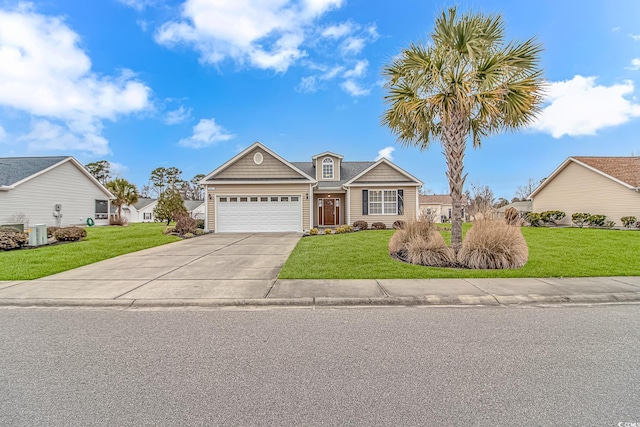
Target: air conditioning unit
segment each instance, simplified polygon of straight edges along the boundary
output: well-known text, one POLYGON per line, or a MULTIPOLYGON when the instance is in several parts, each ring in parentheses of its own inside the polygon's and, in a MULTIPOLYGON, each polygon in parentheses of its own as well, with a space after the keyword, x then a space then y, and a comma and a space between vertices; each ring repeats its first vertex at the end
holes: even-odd
POLYGON ((61 211, 62 207, 62 205, 60 204, 55 204, 55 211, 59 211, 57 212, 61 211))

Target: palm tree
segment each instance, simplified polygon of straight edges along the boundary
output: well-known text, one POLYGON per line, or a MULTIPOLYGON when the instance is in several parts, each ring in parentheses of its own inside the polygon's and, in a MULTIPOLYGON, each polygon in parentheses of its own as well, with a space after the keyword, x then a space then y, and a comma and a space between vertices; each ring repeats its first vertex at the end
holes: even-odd
POLYGON ((115 199, 111 203, 118 207, 118 219, 121 220, 122 216, 121 214, 123 205, 128 205, 135 204, 138 200, 138 195, 136 186, 123 178, 117 178, 106 183, 106 188, 114 195, 115 199))
POLYGON ((504 24, 501 15, 466 14, 458 17, 456 8, 451 8, 436 19, 435 28, 430 35, 431 43, 425 44, 413 43, 382 70, 386 80, 385 87, 388 91, 383 100, 390 108, 383 113, 382 124, 390 128, 402 145, 417 146, 421 150, 427 149, 433 140, 440 140, 447 163, 447 175, 453 204, 451 241, 453 249, 458 252, 462 243, 462 194, 466 175, 463 175, 463 163, 467 140, 471 137, 474 148, 480 147, 482 138, 500 131, 521 129, 531 123, 539 109, 543 88, 542 73, 538 66, 542 46, 533 38, 520 43, 504 43, 504 24))

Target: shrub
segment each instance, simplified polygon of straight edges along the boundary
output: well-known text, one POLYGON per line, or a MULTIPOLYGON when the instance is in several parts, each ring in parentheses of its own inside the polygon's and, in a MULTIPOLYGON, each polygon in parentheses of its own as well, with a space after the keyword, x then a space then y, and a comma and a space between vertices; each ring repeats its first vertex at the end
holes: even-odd
POLYGON ((86 237, 86 230, 81 227, 73 226, 71 227, 66 227, 60 228, 54 232, 53 237, 58 241, 78 241, 85 237, 86 237))
POLYGON ((360 230, 364 230, 368 229, 368 224, 367 222, 362 220, 357 220, 359 221, 355 221, 353 224, 354 227, 360 229, 360 230))
POLYGON ((112 216, 111 215, 109 219, 109 223, 110 225, 119 226, 124 226, 128 224, 128 221, 126 217, 120 217, 116 215, 112 216))
POLYGON ((386 229, 386 225, 384 223, 380 222, 374 222, 371 227, 372 229, 377 230, 381 230, 386 229))
POLYGON ((607 228, 611 228, 615 227, 615 221, 607 220, 606 222, 605 220, 604 226, 607 228))
POLYGON ((167 234, 175 233, 176 231, 175 227, 165 227, 165 229, 161 232, 166 235, 167 234))
POLYGON ((635 224, 637 220, 638 219, 634 216, 625 216, 620 219, 624 227, 629 228, 633 227, 635 224))
POLYGON ((195 236, 195 234, 190 232, 186 233, 184 235, 185 238, 190 238, 195 236))
POLYGON ((389 242, 389 252, 391 256, 402 261, 420 265, 438 267, 447 267, 455 265, 455 255, 453 250, 447 246, 442 236, 438 231, 433 222, 428 218, 423 218, 406 223, 404 228, 398 230, 392 237, 389 242))
POLYGON ((354 231, 354 229, 352 226, 348 225, 345 224, 336 228, 335 233, 338 234, 349 233, 354 231))
POLYGON ((196 228, 204 230, 205 226, 205 221, 202 219, 197 219, 196 222, 196 228))
POLYGON ((640 221, 639 221, 635 223, 635 227, 638 228, 640 228, 640 221))
POLYGON ((188 214, 179 214, 175 227, 175 231, 181 235, 185 235, 188 233, 192 233, 196 230, 197 226, 197 221, 189 216, 188 214))
POLYGON ((508 225, 501 221, 494 221, 485 220, 474 222, 463 241, 461 249, 458 254, 458 263, 465 267, 475 269, 496 269, 519 268, 526 264, 528 257, 528 248, 520 228, 508 225))
POLYGON ((550 224, 557 225, 557 222, 561 221, 566 215, 565 212, 559 211, 545 211, 540 214, 540 217, 542 221, 546 224, 550 224))
POLYGON ((588 224, 591 226, 604 226, 606 217, 605 215, 597 214, 593 214, 595 215, 590 215, 588 219, 588 224))
POLYGON ((54 226, 50 226, 48 227, 47 228, 47 236, 48 238, 52 238, 56 230, 57 230, 61 227, 54 226))
POLYGON ((16 249, 21 247, 27 244, 28 240, 28 234, 11 228, 0 228, 0 250, 7 250, 16 249))
POLYGON ((319 228, 313 228, 309 230, 309 234, 312 235, 318 235, 319 230, 317 229, 319 228))
POLYGON ((197 228, 194 232, 193 234, 197 236, 200 236, 206 234, 206 233, 203 229, 197 228))
POLYGON ((395 220, 393 224, 393 229, 397 229, 396 230, 404 228, 405 224, 406 225, 405 221, 401 220, 395 220))
POLYGON ((329 228, 327 229, 325 229, 324 232, 325 235, 329 235, 332 234, 333 230, 329 228))
POLYGON ((504 215, 505 223, 516 226, 517 225, 521 225, 521 218, 520 213, 517 209, 513 207, 508 207, 510 208, 506 209, 504 215))
POLYGON ((573 214, 572 215, 572 222, 576 225, 582 228, 585 224, 589 222, 589 218, 591 217, 591 214, 587 213, 575 213, 573 214))
POLYGON ((537 213, 533 212, 530 212, 526 214, 526 220, 529 224, 529 225, 533 227, 537 227, 540 226, 541 220, 541 215, 537 213))

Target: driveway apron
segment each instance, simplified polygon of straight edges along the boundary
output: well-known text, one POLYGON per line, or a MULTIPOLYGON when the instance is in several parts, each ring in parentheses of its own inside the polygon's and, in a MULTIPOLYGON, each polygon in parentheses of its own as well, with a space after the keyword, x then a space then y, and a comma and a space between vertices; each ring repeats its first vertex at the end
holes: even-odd
POLYGON ((70 299, 81 298, 137 299, 171 299, 264 298, 272 288, 283 265, 300 238, 302 234, 288 233, 230 233, 226 234, 210 234, 125 255, 57 274, 0 289, 0 298, 70 299))

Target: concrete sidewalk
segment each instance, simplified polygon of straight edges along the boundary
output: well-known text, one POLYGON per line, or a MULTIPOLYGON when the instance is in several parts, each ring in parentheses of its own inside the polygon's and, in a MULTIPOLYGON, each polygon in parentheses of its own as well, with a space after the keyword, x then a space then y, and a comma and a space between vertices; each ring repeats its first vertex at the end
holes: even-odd
POLYGON ((555 303, 585 303, 640 302, 640 276, 628 277, 498 279, 426 279, 342 280, 244 280, 170 279, 165 280, 133 279, 128 280, 114 279, 39 280, 29 281, 0 282, 0 306, 83 307, 118 307, 122 308, 260 306, 295 306, 314 307, 318 306, 447 305, 507 305, 555 303))

